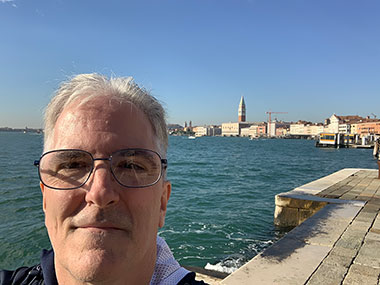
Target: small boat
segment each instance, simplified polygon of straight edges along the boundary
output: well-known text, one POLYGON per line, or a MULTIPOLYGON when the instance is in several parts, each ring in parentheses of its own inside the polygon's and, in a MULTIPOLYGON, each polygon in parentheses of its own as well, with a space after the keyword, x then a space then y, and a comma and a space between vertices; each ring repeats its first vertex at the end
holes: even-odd
POLYGON ((333 133, 320 133, 318 139, 316 143, 316 147, 331 147, 335 148, 339 147, 340 143, 339 141, 338 141, 340 137, 339 134, 333 133))
POLYGON ((189 136, 188 139, 195 139, 197 137, 193 136, 189 136))
POLYGON ((360 145, 358 144, 359 140, 359 136, 357 135, 352 134, 332 133, 320 133, 317 139, 316 146, 317 147, 347 148, 349 147, 354 148, 372 148, 373 146, 374 145, 368 143, 366 138, 362 138, 362 144, 360 145))

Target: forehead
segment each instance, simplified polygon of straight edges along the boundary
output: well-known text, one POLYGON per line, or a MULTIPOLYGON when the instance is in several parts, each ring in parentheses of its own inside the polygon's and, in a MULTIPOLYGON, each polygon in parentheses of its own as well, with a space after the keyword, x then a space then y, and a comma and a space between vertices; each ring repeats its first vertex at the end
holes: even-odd
POLYGON ((93 153, 98 152, 105 152, 109 153, 119 149, 132 147, 145 148, 156 150, 155 138, 152 127, 146 115, 132 103, 128 102, 121 102, 115 99, 108 97, 103 96, 96 97, 88 101, 84 101, 78 99, 69 104, 63 111, 56 122, 53 137, 52 149, 75 148, 83 149, 93 153))

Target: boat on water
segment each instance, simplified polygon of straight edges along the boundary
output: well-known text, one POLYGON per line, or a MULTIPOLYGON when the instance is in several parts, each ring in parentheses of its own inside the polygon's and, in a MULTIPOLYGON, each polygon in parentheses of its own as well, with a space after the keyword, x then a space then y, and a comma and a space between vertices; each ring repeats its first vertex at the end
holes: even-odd
POLYGON ((316 143, 316 147, 326 147, 337 148, 340 143, 339 138, 340 140, 340 136, 339 134, 331 133, 321 133, 318 138, 318 139, 316 143))
POLYGON ((372 148, 373 144, 371 140, 365 137, 359 139, 359 135, 353 134, 328 133, 320 133, 317 139, 316 143, 316 147, 320 147, 341 148, 372 148))
POLYGON ((195 139, 197 137, 193 136, 189 136, 188 139, 195 139))

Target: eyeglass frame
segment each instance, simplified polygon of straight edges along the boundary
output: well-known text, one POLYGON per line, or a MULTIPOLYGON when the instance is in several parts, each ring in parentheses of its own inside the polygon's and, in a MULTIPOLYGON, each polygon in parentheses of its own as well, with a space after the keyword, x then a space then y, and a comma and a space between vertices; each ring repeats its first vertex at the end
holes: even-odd
POLYGON ((38 172, 39 178, 43 185, 49 188, 57 190, 74 190, 79 188, 85 185, 91 176, 93 172, 95 167, 94 168, 95 161, 110 161, 110 171, 112 175, 118 184, 124 187, 129 188, 143 188, 152 186, 156 184, 162 177, 165 170, 167 169, 168 163, 167 159, 163 159, 159 153, 153 150, 141 148, 127 148, 125 149, 121 149, 111 153, 111 155, 107 158, 96 158, 89 152, 84 150, 78 149, 61 149, 51 150, 46 152, 41 155, 39 159, 34 161, 34 166, 38 167, 38 172), (42 158, 46 155, 53 152, 57 152, 60 151, 78 151, 83 152, 89 154, 92 159, 92 164, 91 169, 88 176, 82 184, 76 187, 70 188, 62 188, 52 187, 45 184, 41 177, 40 168, 40 163, 42 158), (155 153, 159 158, 161 163, 161 167, 160 174, 156 181, 150 184, 142 186, 127 186, 122 184, 118 179, 114 173, 111 166, 112 160, 112 155, 125 150, 143 151, 147 151, 155 153))

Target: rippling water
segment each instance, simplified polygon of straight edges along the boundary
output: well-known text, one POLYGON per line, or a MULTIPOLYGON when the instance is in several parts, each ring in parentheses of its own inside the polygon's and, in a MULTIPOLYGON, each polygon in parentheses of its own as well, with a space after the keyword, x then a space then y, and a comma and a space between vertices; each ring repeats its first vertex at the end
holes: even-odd
MULTIPOLYGON (((372 158, 371 150, 353 149, 319 149, 314 147, 314 141, 302 140, 259 140, 251 141, 245 138, 204 137, 190 140, 185 137, 170 137, 168 157, 169 162, 168 177, 173 183, 172 195, 169 203, 166 224, 160 233, 167 241, 180 263, 190 265, 211 267, 216 264, 217 269, 238 267, 275 241, 282 233, 273 226, 274 195, 294 188, 343 168, 377 168, 377 164, 372 158)), ((38 262, 41 248, 49 248, 49 242, 43 222, 42 202, 38 182, 37 172, 33 165, 34 159, 38 158, 42 150, 42 136, 34 134, 12 133, 0 132, 0 220, 0 268, 12 268, 23 265, 29 265, 38 262)))

